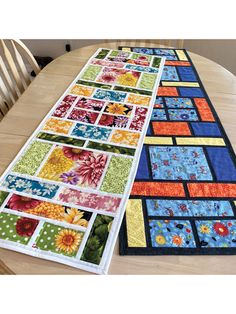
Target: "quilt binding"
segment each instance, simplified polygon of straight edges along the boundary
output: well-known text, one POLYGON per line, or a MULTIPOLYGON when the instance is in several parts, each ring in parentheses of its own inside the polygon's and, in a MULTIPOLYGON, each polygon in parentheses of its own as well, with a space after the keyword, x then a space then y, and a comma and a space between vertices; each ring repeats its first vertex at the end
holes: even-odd
MULTIPOLYGON (((91 263, 79 260, 78 263, 66 259, 64 260, 62 256, 58 257, 51 255, 47 252, 42 253, 34 251, 29 248, 23 248, 17 245, 17 243, 11 244, 3 243, 0 238, 0 247, 47 260, 54 261, 87 271, 99 274, 107 274, 116 241, 122 221, 131 190, 135 177, 141 152, 152 112, 153 107, 161 77, 162 72, 165 62, 166 57, 160 57, 161 61, 159 68, 158 75, 153 90, 153 95, 152 95, 145 122, 140 137, 141 144, 137 148, 134 157, 131 170, 129 174, 127 185, 123 194, 124 196, 120 204, 120 211, 114 219, 103 253, 101 261, 99 265, 94 265, 91 263)), ((57 100, 30 136, 0 177, 0 181, 6 176, 16 160, 24 151, 34 137, 60 102, 65 96, 70 88, 75 84, 79 76, 85 69, 85 68, 94 57, 103 49, 116 50, 119 49, 105 48, 98 48, 90 58, 86 62, 66 89, 64 93, 57 100)), ((1 189, 6 191, 8 189, 0 185, 1 189)), ((37 179, 40 183, 40 178, 37 179)))

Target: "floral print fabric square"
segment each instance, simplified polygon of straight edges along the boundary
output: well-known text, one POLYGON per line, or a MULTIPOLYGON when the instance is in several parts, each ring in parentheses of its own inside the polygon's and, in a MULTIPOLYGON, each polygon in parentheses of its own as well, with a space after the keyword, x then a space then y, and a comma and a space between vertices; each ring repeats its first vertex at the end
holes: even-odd
POLYGON ((205 156, 202 148, 196 147, 182 147, 154 146, 149 147, 152 169, 153 179, 172 180, 212 180, 212 176, 205 156))
POLYGON ((125 115, 130 116, 131 112, 132 112, 133 106, 129 105, 122 104, 118 103, 108 103, 104 111, 111 114, 118 115, 125 115))
POLYGON ((41 250, 49 251, 58 254, 62 254, 68 256, 75 256, 78 250, 82 240, 84 233, 73 229, 65 228, 49 223, 45 223, 43 227, 40 231, 40 233, 36 240, 35 247, 41 250))
POLYGON ((191 121, 198 121, 198 117, 196 111, 197 110, 191 109, 172 109, 168 110, 168 111, 170 119, 171 120, 191 121))
POLYGON ((10 241, 17 242, 17 243, 27 245, 31 238, 39 222, 38 220, 26 217, 23 217, 7 213, 0 212, 0 217, 0 239, 2 239, 10 241))
POLYGON ((107 140, 111 132, 111 130, 109 129, 95 126, 91 126, 77 123, 71 134, 80 137, 94 139, 107 140))
POLYGON ((76 101, 75 106, 80 108, 93 110, 98 111, 100 111, 103 107, 105 103, 104 101, 94 100, 95 99, 90 99, 83 97, 81 98, 79 98, 77 102, 76 101))
POLYGON ((92 188, 96 188, 98 184, 104 170, 107 160, 107 156, 103 154, 97 154, 90 151, 73 148, 64 146, 62 147, 56 147, 50 155, 40 172, 38 176, 42 178, 54 181, 57 181, 72 185, 87 186, 92 188))
POLYGON ((150 220, 149 223, 152 247, 167 247, 182 248, 186 248, 197 247, 195 242, 191 225, 189 221, 177 220, 171 221, 173 220, 150 220))
POLYGON ((197 230, 200 242, 200 246, 203 248, 209 248, 215 247, 219 248, 236 247, 236 220, 212 220, 208 221, 204 220, 205 221, 196 221, 197 230))
POLYGON ((98 82, 107 83, 115 83, 119 85, 132 86, 136 86, 138 80, 140 76, 140 72, 122 69, 110 68, 106 68, 106 66, 103 70, 103 73, 99 76, 97 80, 98 82))
POLYGON ((8 201, 6 205, 6 208, 17 211, 22 212, 29 214, 52 219, 59 221, 63 221, 67 223, 79 225, 87 228, 89 220, 91 216, 91 213, 79 210, 79 209, 61 205, 55 203, 43 201, 38 199, 26 197, 18 194, 13 194, 8 201))
POLYGON ((100 119, 98 123, 99 125, 112 127, 125 128, 127 126, 129 119, 126 117, 120 116, 116 116, 105 114, 103 114, 100 119))
POLYGON ((68 119, 84 122, 94 124, 98 116, 98 113, 84 110, 76 109, 76 108, 72 110, 72 111, 68 117, 68 119))

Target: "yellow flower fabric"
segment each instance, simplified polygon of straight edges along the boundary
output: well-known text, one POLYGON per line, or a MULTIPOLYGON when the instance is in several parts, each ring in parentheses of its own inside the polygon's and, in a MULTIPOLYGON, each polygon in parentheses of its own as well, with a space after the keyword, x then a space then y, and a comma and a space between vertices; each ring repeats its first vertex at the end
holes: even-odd
POLYGON ((122 130, 115 130, 113 134, 112 133, 111 141, 114 143, 124 144, 126 145, 133 146, 137 146, 138 144, 139 139, 140 135, 138 133, 122 130))
POLYGON ((43 130, 45 130, 52 131, 57 133, 68 134, 71 127, 72 127, 73 123, 74 122, 60 120, 53 118, 49 118, 51 119, 48 119, 43 128, 43 130))
POLYGON ((41 170, 38 176, 42 178, 50 180, 59 181, 59 176, 63 173, 70 170, 74 164, 73 160, 66 157, 61 149, 62 148, 57 147, 51 154, 48 159, 47 161, 41 170))

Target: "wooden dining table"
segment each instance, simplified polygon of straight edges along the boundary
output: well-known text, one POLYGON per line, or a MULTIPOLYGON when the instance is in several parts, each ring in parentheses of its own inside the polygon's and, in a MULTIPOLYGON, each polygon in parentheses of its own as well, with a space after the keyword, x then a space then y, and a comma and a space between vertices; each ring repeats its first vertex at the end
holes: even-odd
MULTIPOLYGON (((137 41, 123 42, 106 42, 77 49, 63 55, 56 59, 44 68, 34 80, 17 102, 0 123, 0 174, 4 171, 17 154, 20 149, 47 113, 80 71, 83 66, 92 54, 100 47, 117 49, 119 45, 142 46, 146 46, 155 47, 155 44, 137 41)), ((236 255, 224 256, 120 256, 118 252, 118 239, 117 241, 110 266, 109 274, 236 274, 236 255)), ((210 60, 196 54, 188 52, 197 70, 209 96, 217 112, 228 135, 234 149, 236 149, 236 79, 234 75, 218 64, 210 60)), ((58 263, 37 258, 5 249, 0 249, 0 274, 89 274, 87 272, 58 263)))

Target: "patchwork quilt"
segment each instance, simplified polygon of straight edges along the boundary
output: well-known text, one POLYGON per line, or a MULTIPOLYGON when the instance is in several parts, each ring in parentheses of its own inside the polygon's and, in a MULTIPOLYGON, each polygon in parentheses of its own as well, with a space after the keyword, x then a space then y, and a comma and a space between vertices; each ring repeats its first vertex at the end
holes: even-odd
POLYGON ((55 261, 96 273, 106 273, 108 268, 124 211, 137 168, 142 145, 152 110, 164 62, 162 57, 146 55, 133 52, 125 52, 100 48, 90 59, 78 75, 37 128, 0 179, 0 247, 55 261))
POLYGON ((149 54, 151 56, 165 56, 166 59, 153 111, 142 151, 138 169, 126 211, 120 234, 120 253, 133 255, 190 254, 236 254, 236 158, 232 147, 218 117, 189 56, 185 50, 179 49, 125 48, 124 51, 149 54))

